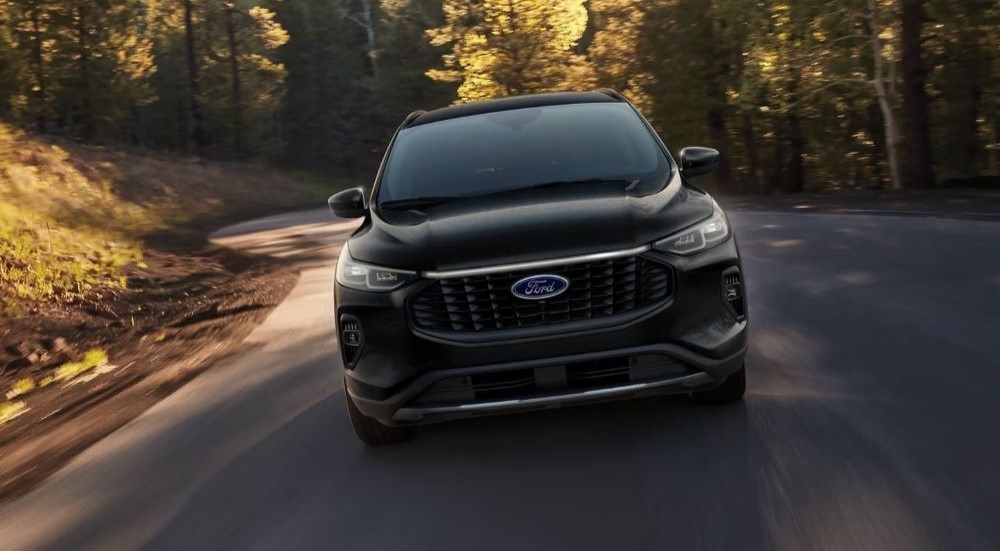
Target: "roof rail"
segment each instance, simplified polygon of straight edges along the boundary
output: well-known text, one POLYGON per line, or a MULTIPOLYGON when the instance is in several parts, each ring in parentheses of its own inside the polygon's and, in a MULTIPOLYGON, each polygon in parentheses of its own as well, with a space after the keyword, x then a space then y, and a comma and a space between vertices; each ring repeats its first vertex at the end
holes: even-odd
POLYGON ((410 113, 404 120, 401 126, 405 129, 407 127, 419 117, 428 111, 422 110, 418 110, 410 113))
POLYGON ((616 90, 609 88, 600 88, 593 91, 604 94, 617 100, 623 102, 627 102, 627 100, 621 93, 616 90))

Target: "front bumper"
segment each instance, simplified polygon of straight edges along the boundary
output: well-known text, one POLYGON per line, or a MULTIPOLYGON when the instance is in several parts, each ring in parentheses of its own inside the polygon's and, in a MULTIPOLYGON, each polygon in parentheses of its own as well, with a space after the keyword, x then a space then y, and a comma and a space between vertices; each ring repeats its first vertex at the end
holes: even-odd
MULTIPOLYGON (((736 242, 732 240, 694 257, 680 257, 651 251, 644 256, 673 267, 675 288, 670 299, 642 312, 597 323, 566 323, 557 334, 551 325, 535 333, 522 331, 504 333, 448 336, 424 331, 412 325, 406 299, 429 282, 419 282, 391 293, 369 293, 336 286, 337 322, 349 319, 357 323, 363 335, 362 345, 345 354, 345 387, 361 412, 388 425, 418 424, 479 415, 554 407, 568 404, 634 397, 649 394, 685 393, 715 387, 742 366, 746 348, 746 316, 738 316, 727 306, 723 292, 724 277, 740 267, 736 242), (547 378, 554 370, 565 384, 566 374, 579 368, 619 361, 626 366, 653 358, 663 369, 645 372, 653 376, 607 378, 607 385, 541 385, 528 393, 499 395, 474 394, 462 401, 460 391, 445 402, 428 402, 426 395, 442 385, 492 376, 507 377, 528 373, 547 378)), ((345 328, 339 323, 338 334, 345 328)))

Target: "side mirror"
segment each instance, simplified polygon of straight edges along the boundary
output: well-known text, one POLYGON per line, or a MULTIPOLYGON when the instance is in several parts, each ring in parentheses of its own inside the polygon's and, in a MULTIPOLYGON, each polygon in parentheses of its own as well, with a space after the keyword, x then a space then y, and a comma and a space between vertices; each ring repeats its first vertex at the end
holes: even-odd
POLYGON ((707 174, 715 170, 719 163, 720 159, 720 153, 714 149, 702 147, 686 147, 680 153, 680 161, 682 174, 686 177, 691 178, 707 174))
POLYGON ((342 191, 330 197, 328 203, 331 210, 336 216, 343 218, 360 218, 366 216, 368 211, 364 191, 362 188, 354 188, 342 191))

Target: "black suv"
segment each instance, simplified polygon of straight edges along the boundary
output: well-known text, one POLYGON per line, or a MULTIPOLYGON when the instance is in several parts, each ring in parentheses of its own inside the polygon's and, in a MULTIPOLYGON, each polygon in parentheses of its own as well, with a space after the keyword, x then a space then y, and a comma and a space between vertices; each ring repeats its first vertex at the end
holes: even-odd
POLYGON ((738 248, 726 215, 709 195, 688 181, 715 168, 720 154, 704 147, 683 149, 679 168, 650 125, 628 101, 611 89, 592 92, 543 94, 493 100, 410 114, 388 146, 369 200, 360 188, 335 194, 328 202, 336 216, 365 220, 343 247, 336 269, 336 321, 343 362, 347 406, 358 437, 368 444, 385 444, 405 437, 408 426, 457 418, 650 395, 685 394, 710 403, 739 400, 745 392, 746 300, 738 248))

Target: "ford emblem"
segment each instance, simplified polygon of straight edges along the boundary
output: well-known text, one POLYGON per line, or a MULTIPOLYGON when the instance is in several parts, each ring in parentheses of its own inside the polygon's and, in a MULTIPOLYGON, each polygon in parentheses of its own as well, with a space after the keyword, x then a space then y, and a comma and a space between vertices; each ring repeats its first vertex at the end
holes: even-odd
POLYGON ((537 275, 524 278, 518 281, 512 285, 511 290, 512 294, 519 298, 529 300, 541 300, 554 297, 566 291, 569 286, 569 282, 566 278, 556 275, 547 274, 545 275, 537 275))

